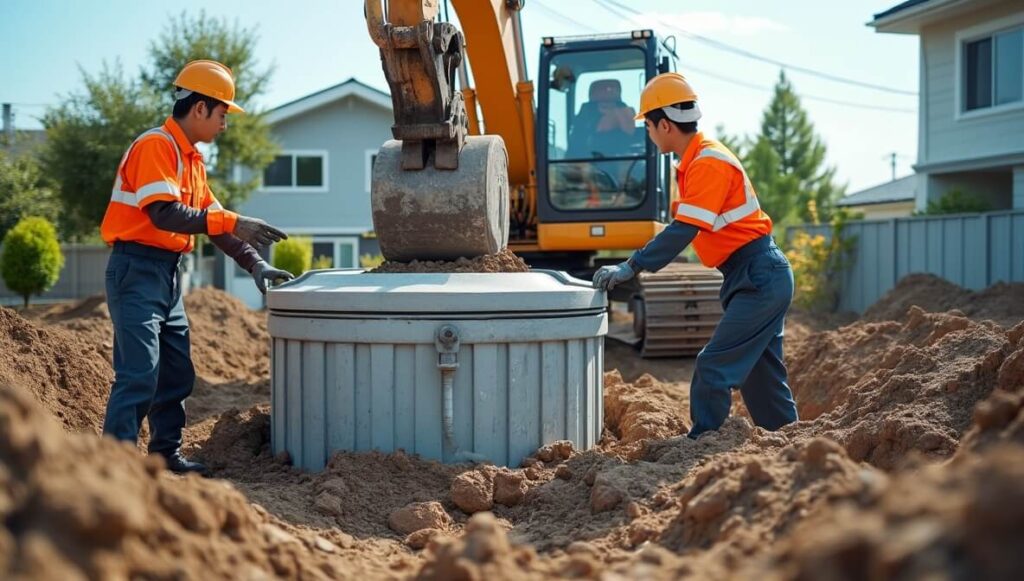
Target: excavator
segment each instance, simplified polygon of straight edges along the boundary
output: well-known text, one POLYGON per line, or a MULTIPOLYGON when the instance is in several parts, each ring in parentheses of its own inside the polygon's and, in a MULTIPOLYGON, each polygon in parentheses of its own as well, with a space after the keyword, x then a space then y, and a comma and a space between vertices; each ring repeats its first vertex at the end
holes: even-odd
MULTIPOLYGON (((648 80, 672 68, 670 53, 650 30, 583 36, 542 38, 536 92, 527 72, 521 18, 525 0, 450 0, 463 30, 447 20, 448 0, 365 0, 364 13, 370 37, 378 47, 394 110, 393 137, 378 152, 371 176, 371 203, 374 225, 384 259, 395 261, 446 260, 492 254, 508 247, 535 268, 556 268, 586 279, 608 259, 599 257, 599 251, 636 249, 664 228, 675 191, 673 169, 634 120, 633 104, 648 80)), ((621 331, 618 337, 641 348, 642 357, 695 355, 710 337, 722 313, 717 299, 722 275, 697 264, 676 262, 657 273, 644 273, 631 284, 614 290, 609 300, 626 302, 634 316, 633 328, 621 331)))

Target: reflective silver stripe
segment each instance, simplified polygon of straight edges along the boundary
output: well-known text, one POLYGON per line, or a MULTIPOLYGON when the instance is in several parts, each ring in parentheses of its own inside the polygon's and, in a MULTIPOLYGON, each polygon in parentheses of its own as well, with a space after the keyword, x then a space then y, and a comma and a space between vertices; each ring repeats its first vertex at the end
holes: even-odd
POLYGON ((214 201, 208 208, 208 209, 217 210, 222 210, 223 206, 218 202, 220 201, 214 201))
POLYGON ((744 203, 737 207, 717 215, 712 212, 696 206, 681 203, 677 210, 677 216, 683 216, 698 219, 711 225, 712 231, 717 231, 729 224, 740 220, 757 211, 760 207, 752 185, 745 171, 739 161, 727 153, 710 148, 704 148, 693 161, 706 157, 714 158, 727 163, 739 170, 743 177, 744 181, 745 199, 744 203))
POLYGON ((183 157, 179 147, 171 134, 159 127, 148 130, 135 139, 124 154, 118 168, 110 200, 135 207, 139 207, 139 201, 161 193, 169 193, 179 198, 181 197, 180 190, 178 186, 168 181, 153 182, 142 187, 136 192, 123 191, 122 186, 121 171, 133 148, 144 138, 150 135, 157 134, 169 141, 175 150, 177 162, 176 181, 180 184, 182 179, 183 171, 183 157))
POLYGON ((140 201, 148 197, 159 194, 170 194, 180 199, 181 195, 178 186, 171 182, 162 180, 160 181, 152 182, 138 189, 135 194, 140 201))
POLYGON ((714 212, 693 205, 680 203, 677 209, 677 216, 685 216, 699 220, 713 227, 718 217, 714 212))

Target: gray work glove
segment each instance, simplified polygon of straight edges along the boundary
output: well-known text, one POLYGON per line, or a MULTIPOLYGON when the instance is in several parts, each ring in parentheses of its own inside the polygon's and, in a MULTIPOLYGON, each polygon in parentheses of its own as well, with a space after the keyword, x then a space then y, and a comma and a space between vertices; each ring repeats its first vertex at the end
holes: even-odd
POLYGON ((634 277, 636 273, 627 260, 617 265, 601 267, 595 274, 593 278, 593 287, 599 289, 609 291, 618 285, 628 281, 634 277))
POLYGON ((261 219, 238 215, 236 223, 233 231, 233 235, 255 247, 265 247, 271 244, 287 238, 287 235, 282 231, 268 224, 261 219))
POLYGON ((257 287, 262 294, 266 294, 267 286, 267 282, 275 283, 279 281, 287 281, 296 278, 290 272, 272 267, 265 261, 261 260, 254 265, 250 271, 257 287))

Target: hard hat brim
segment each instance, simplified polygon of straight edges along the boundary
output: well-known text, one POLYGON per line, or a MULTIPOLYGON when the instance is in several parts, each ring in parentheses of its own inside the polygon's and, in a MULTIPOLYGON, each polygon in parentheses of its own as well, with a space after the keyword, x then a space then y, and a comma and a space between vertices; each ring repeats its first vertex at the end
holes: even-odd
POLYGON ((227 113, 245 113, 244 109, 232 101, 228 100, 223 101, 228 107, 227 113))

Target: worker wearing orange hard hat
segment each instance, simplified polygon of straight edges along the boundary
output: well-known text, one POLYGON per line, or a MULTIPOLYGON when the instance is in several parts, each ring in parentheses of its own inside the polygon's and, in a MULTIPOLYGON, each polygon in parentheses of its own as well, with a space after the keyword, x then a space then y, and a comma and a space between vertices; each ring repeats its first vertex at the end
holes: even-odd
POLYGON ((696 129, 701 114, 696 93, 683 74, 665 72, 651 80, 642 92, 637 120, 644 120, 649 136, 662 154, 675 154, 680 159, 676 168, 680 197, 672 206, 673 222, 641 249, 620 265, 602 267, 594 276, 594 286, 608 290, 635 277, 641 271, 658 272, 691 244, 704 266, 717 268, 725 275, 720 296, 724 313, 711 339, 697 356, 690 394, 692 427, 688 435, 695 438, 706 431, 718 429, 729 415, 732 389, 738 388, 756 425, 773 430, 797 420, 797 413, 783 360, 783 322, 793 297, 793 277, 789 262, 771 238, 772 220, 760 207, 753 185, 737 157, 720 142, 707 138, 696 129))
POLYGON ((291 274, 268 266, 256 249, 286 238, 286 234, 258 219, 239 215, 222 207, 209 187, 203 156, 194 146, 199 142, 212 142, 227 126, 227 114, 245 112, 235 101, 235 84, 230 68, 209 59, 187 63, 175 80, 173 113, 161 126, 144 132, 129 147, 118 166, 111 197, 101 225, 101 236, 113 248, 105 274, 107 301, 114 329, 114 381, 107 407, 103 431, 115 438, 135 443, 143 420, 148 417, 150 428, 149 454, 160 454, 171 471, 207 473, 204 465, 185 459, 180 452, 182 430, 186 422, 184 401, 192 391, 195 375, 190 353, 189 327, 183 306, 180 272, 183 257, 193 249, 195 234, 207 234, 212 242, 250 273, 262 292, 269 281, 293 278, 291 274))

